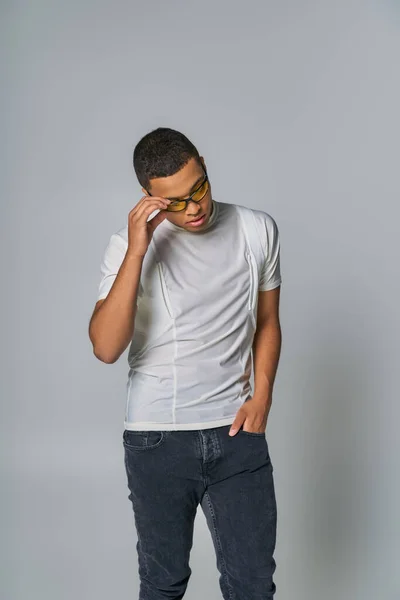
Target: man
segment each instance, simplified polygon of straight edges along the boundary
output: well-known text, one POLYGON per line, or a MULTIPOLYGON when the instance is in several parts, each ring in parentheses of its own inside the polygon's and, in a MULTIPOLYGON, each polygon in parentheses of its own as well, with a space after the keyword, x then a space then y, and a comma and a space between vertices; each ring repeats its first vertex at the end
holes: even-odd
POLYGON ((129 213, 128 224, 111 236, 102 261, 98 300, 88 329, 95 356, 105 363, 114 363, 130 344, 128 356, 129 370, 123 440, 126 473, 136 526, 141 600, 182 599, 191 574, 189 563, 195 515, 200 503, 213 539, 221 590, 225 600, 271 600, 277 588, 273 581, 277 515, 272 468, 265 431, 280 352, 279 296, 281 283, 278 227, 267 212, 213 200, 205 162, 187 136, 168 128, 159 128, 145 135, 135 147, 133 158, 135 172, 145 194, 129 213), (250 382, 252 353, 254 366, 254 392, 250 382))

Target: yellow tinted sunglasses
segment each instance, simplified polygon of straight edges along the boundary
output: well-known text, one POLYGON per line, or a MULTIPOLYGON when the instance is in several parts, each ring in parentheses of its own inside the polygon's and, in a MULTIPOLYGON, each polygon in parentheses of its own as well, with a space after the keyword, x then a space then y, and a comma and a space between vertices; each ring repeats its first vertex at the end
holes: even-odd
MULTIPOLYGON (((174 198, 168 198, 166 199, 171 200, 170 204, 165 209, 170 212, 176 212, 180 211, 185 210, 189 201, 191 200, 198 203, 202 200, 208 191, 209 187, 209 182, 207 173, 205 170, 205 178, 199 186, 189 197, 184 199, 174 198)), ((148 193, 148 197, 152 195, 148 193)))

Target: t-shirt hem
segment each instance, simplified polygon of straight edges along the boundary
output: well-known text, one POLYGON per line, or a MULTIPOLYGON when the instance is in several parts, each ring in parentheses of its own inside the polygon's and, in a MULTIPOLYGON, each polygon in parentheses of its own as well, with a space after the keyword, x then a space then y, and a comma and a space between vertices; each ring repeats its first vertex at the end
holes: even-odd
POLYGON ((137 422, 133 423, 124 421, 124 428, 128 430, 166 430, 170 431, 207 429, 217 427, 229 425, 233 423, 236 415, 231 416, 233 417, 211 421, 194 423, 167 423, 145 422, 137 422))

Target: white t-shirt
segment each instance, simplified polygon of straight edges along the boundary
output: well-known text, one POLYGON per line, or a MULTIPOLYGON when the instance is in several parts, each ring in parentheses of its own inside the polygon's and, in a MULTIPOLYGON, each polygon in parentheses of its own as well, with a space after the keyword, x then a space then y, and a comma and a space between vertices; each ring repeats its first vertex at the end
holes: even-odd
MULTIPOLYGON (((275 220, 264 211, 242 207, 253 212, 260 226, 265 228, 266 234, 265 262, 256 282, 249 249, 235 204, 219 202, 213 199, 213 210, 206 228, 197 232, 190 232, 165 219, 156 229, 143 261, 138 296, 134 332, 128 354, 129 369, 124 427, 131 430, 193 430, 227 425, 232 423, 240 407, 251 395, 252 345, 256 324, 257 290, 270 290, 281 285, 279 232, 275 220)), ((102 263, 98 299, 105 298, 110 291, 126 252, 128 244, 128 225, 111 235, 102 263)), ((255 230, 250 235, 258 235, 255 230)))

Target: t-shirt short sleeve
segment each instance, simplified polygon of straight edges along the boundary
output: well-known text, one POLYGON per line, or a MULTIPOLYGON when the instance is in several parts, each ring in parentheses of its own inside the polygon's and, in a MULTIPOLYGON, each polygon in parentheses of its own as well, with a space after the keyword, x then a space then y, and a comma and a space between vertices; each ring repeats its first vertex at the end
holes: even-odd
POLYGON ((111 235, 111 236, 103 255, 100 268, 101 278, 98 289, 98 294, 97 301, 105 298, 108 294, 115 280, 126 253, 127 245, 124 239, 119 234, 115 233, 111 235))
POLYGON ((280 267, 280 246, 279 231, 276 223, 272 216, 265 212, 264 216, 267 241, 265 251, 265 260, 260 274, 259 285, 259 291, 266 291, 271 290, 279 286, 282 281, 280 267))

